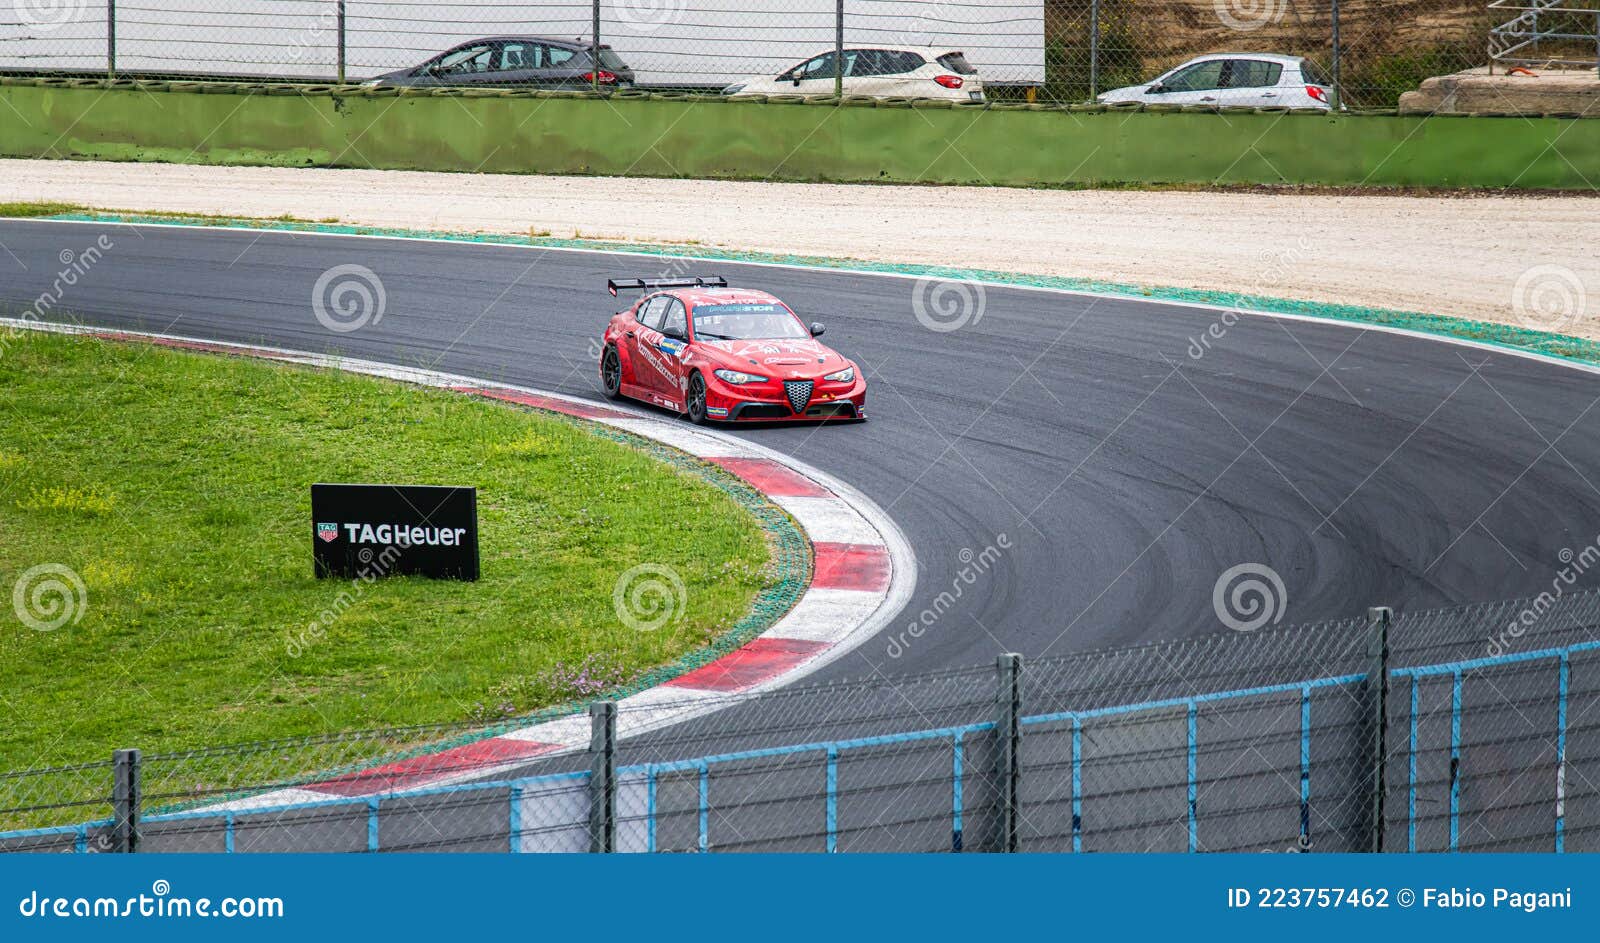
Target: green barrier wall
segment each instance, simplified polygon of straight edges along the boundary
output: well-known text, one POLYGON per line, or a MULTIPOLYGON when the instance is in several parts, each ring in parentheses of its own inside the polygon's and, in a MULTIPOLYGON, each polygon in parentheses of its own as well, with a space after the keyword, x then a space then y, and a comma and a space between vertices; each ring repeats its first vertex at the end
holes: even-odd
POLYGON ((1021 185, 1025 186, 1133 183, 1286 184, 1454 187, 1586 188, 1600 176, 1600 120, 1221 113, 1088 111, 1034 108, 955 108, 722 101, 658 96, 598 99, 517 93, 397 95, 370 90, 264 86, 8 81, 0 85, 0 153, 9 156, 496 172, 1021 185))

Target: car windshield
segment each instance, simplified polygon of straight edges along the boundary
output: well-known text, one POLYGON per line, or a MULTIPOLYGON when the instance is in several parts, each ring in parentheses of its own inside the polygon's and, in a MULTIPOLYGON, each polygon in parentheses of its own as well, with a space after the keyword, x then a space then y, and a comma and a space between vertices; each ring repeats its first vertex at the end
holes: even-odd
POLYGON ((698 306, 694 312, 694 328, 697 339, 718 340, 771 339, 796 339, 808 337, 808 333, 785 306, 774 304, 716 304, 698 306))

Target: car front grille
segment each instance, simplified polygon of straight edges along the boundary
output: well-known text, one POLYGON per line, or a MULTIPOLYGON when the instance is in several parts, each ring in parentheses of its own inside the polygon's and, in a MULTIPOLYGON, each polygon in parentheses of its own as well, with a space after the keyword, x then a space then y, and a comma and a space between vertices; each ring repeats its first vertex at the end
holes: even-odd
POLYGON ((813 389, 813 380, 792 380, 784 382, 785 393, 795 413, 803 413, 810 400, 813 389))

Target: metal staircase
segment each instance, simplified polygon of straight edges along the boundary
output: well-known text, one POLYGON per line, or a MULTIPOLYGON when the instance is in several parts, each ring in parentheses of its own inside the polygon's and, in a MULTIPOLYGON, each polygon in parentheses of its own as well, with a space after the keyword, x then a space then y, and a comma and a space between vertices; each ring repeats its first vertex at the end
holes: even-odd
POLYGON ((1487 6, 1491 10, 1515 13, 1514 17, 1490 29, 1488 44, 1491 73, 1495 64, 1505 65, 1576 66, 1600 69, 1600 5, 1594 0, 1494 0, 1487 6))

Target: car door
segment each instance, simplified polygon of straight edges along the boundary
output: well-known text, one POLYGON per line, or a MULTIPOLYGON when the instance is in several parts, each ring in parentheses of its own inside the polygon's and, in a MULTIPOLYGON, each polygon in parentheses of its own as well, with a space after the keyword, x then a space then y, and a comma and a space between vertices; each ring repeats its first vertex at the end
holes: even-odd
MULTIPOLYGON (((809 60, 788 73, 793 94, 808 95, 832 95, 834 90, 837 55, 832 51, 809 60)), ((855 51, 847 51, 847 58, 855 51)))
POLYGON ((1151 103, 1187 104, 1219 104, 1224 59, 1209 59, 1187 65, 1164 77, 1148 89, 1144 100, 1151 103))
POLYGON ((624 390, 630 395, 649 400, 664 386, 661 355, 657 347, 662 337, 659 329, 669 298, 663 294, 641 302, 635 313, 635 325, 625 333, 623 341, 627 354, 631 377, 633 388, 624 390))
POLYGON ((667 400, 661 404, 676 409, 683 409, 687 379, 684 357, 688 347, 688 320, 686 307, 682 301, 676 298, 669 298, 663 318, 656 346, 661 362, 659 393, 667 400))
POLYGON ((1282 63, 1256 59, 1237 58, 1224 61, 1220 78, 1221 96, 1219 100, 1220 104, 1258 107, 1284 104, 1282 90, 1278 88, 1283 71, 1282 63))
POLYGON ((587 70, 588 58, 577 51, 563 46, 545 45, 542 49, 542 65, 538 75, 538 84, 548 87, 555 86, 564 86, 575 87, 588 85, 581 77, 587 70))
POLYGON ((543 64, 543 44, 526 41, 516 40, 502 43, 499 48, 498 58, 497 83, 511 86, 520 86, 536 84, 543 64))
POLYGON ((471 85, 482 84, 493 76, 497 64, 495 56, 497 47, 491 42, 473 44, 456 50, 444 56, 430 72, 431 84, 450 85, 471 85))

